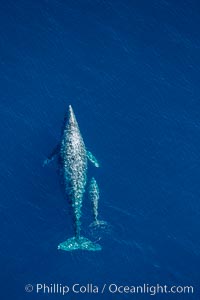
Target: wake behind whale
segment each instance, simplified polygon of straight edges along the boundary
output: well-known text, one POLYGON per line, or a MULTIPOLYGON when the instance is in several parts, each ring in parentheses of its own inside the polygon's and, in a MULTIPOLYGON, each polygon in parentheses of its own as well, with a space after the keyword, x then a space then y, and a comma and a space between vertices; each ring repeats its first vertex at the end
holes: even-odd
POLYGON ((75 223, 75 233, 74 237, 70 238, 63 242, 58 245, 58 249, 69 251, 78 249, 94 251, 101 250, 101 246, 80 235, 81 234, 81 214, 83 198, 84 193, 87 180, 88 158, 96 167, 100 167, 99 166, 98 162, 94 156, 91 152, 87 151, 82 137, 79 128, 75 115, 71 106, 69 105, 68 116, 64 125, 61 141, 60 143, 54 150, 45 162, 45 164, 49 163, 57 155, 59 156, 60 166, 60 174, 62 178, 64 185, 66 195, 68 196, 71 202, 73 210, 75 223))

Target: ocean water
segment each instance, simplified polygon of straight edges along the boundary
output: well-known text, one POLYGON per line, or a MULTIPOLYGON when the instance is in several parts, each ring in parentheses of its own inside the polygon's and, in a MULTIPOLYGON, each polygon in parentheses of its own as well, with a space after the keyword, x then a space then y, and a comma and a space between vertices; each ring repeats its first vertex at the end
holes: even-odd
POLYGON ((1 229, 0 266, 1 300, 50 299, 151 299, 150 294, 88 293, 80 294, 37 294, 34 287, 38 283, 49 285, 55 283, 67 285, 92 283, 101 287, 105 284, 132 285, 193 285, 195 294, 155 295, 156 299, 199 299, 200 295, 200 147, 200 29, 199 25, 200 5, 196 0, 135 0, 78 0, 74 1, 54 0, 0 0, 0 124, 1 139, 0 152, 0 189, 1 193, 0 208, 1 229), (73 235, 73 224, 68 202, 60 185, 56 161, 44 169, 42 163, 59 140, 64 116, 69 104, 73 106, 85 144, 99 160, 101 165, 99 169, 89 166, 88 177, 95 176, 100 188, 99 217, 108 222, 109 227, 98 232, 91 232, 88 227, 92 220, 91 205, 86 192, 83 203, 82 234, 94 240, 100 240, 103 249, 99 252, 64 252, 57 250, 57 245, 73 235), (33 284, 33 292, 25 292, 25 284, 33 284))

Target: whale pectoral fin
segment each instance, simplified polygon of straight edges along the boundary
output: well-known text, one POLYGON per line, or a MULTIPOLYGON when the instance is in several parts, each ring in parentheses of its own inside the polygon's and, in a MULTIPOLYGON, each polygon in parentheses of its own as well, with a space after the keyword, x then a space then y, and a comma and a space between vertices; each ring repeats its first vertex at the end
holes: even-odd
POLYGON ((89 151, 87 151, 87 157, 90 161, 91 162, 93 163, 95 167, 99 167, 99 164, 97 160, 93 154, 89 151))
POLYGON ((60 148, 60 142, 53 150, 47 158, 47 159, 44 160, 43 165, 44 166, 48 165, 48 164, 54 160, 59 152, 60 148))
POLYGON ((73 238, 70 238, 66 241, 59 244, 58 247, 59 250, 69 251, 78 250, 98 251, 99 251, 102 249, 100 245, 96 243, 91 241, 88 239, 84 237, 79 237, 78 239, 75 237, 71 237, 73 238))

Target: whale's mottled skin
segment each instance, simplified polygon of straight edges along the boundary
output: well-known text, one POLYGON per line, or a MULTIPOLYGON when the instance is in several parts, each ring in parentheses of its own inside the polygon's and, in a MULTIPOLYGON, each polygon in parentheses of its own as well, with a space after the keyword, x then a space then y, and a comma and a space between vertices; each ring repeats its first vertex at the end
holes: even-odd
POLYGON ((99 187, 97 183, 97 182, 94 177, 93 177, 90 182, 89 189, 89 196, 93 206, 93 209, 94 221, 91 225, 90 223, 90 227, 95 226, 107 226, 107 222, 98 219, 98 210, 100 194, 99 187))
POLYGON ((99 194, 99 188, 97 183, 94 177, 93 177, 90 182, 89 190, 89 194, 93 207, 93 213, 95 221, 94 222, 98 223, 98 210, 99 194))
POLYGON ((101 250, 100 245, 94 243, 85 238, 80 235, 81 227, 81 211, 83 199, 87 178, 88 159, 92 161, 97 168, 99 165, 96 159, 90 152, 88 154, 82 137, 79 128, 75 115, 70 104, 68 112, 68 116, 64 125, 64 127, 60 145, 52 152, 52 155, 45 161, 48 162, 57 154, 59 155, 59 164, 60 172, 64 186, 67 197, 69 198, 73 209, 74 214, 75 228, 75 236, 60 244, 59 243, 58 249, 69 251, 77 249, 88 250, 101 250))
POLYGON ((87 153, 83 139, 80 132, 78 124, 71 106, 69 106, 68 120, 64 129, 63 137, 61 143, 60 155, 61 163, 61 170, 64 184, 66 192, 69 197, 72 204, 73 209, 74 209, 76 236, 80 238, 80 223, 81 211, 83 195, 85 191, 85 187, 87 179, 87 153))

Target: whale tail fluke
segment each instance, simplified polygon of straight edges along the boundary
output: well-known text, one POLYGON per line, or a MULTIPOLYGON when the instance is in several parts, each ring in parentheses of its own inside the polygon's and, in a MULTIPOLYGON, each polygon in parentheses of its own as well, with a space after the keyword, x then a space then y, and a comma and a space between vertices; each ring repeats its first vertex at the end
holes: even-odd
POLYGON ((74 237, 72 237, 63 242, 58 245, 58 249, 61 250, 67 251, 80 250, 96 251, 100 251, 102 249, 100 245, 95 243, 84 237, 78 237, 80 238, 74 237))
POLYGON ((105 228, 109 225, 108 224, 106 221, 100 220, 96 220, 90 224, 89 227, 94 228, 96 227, 101 228, 105 228))

